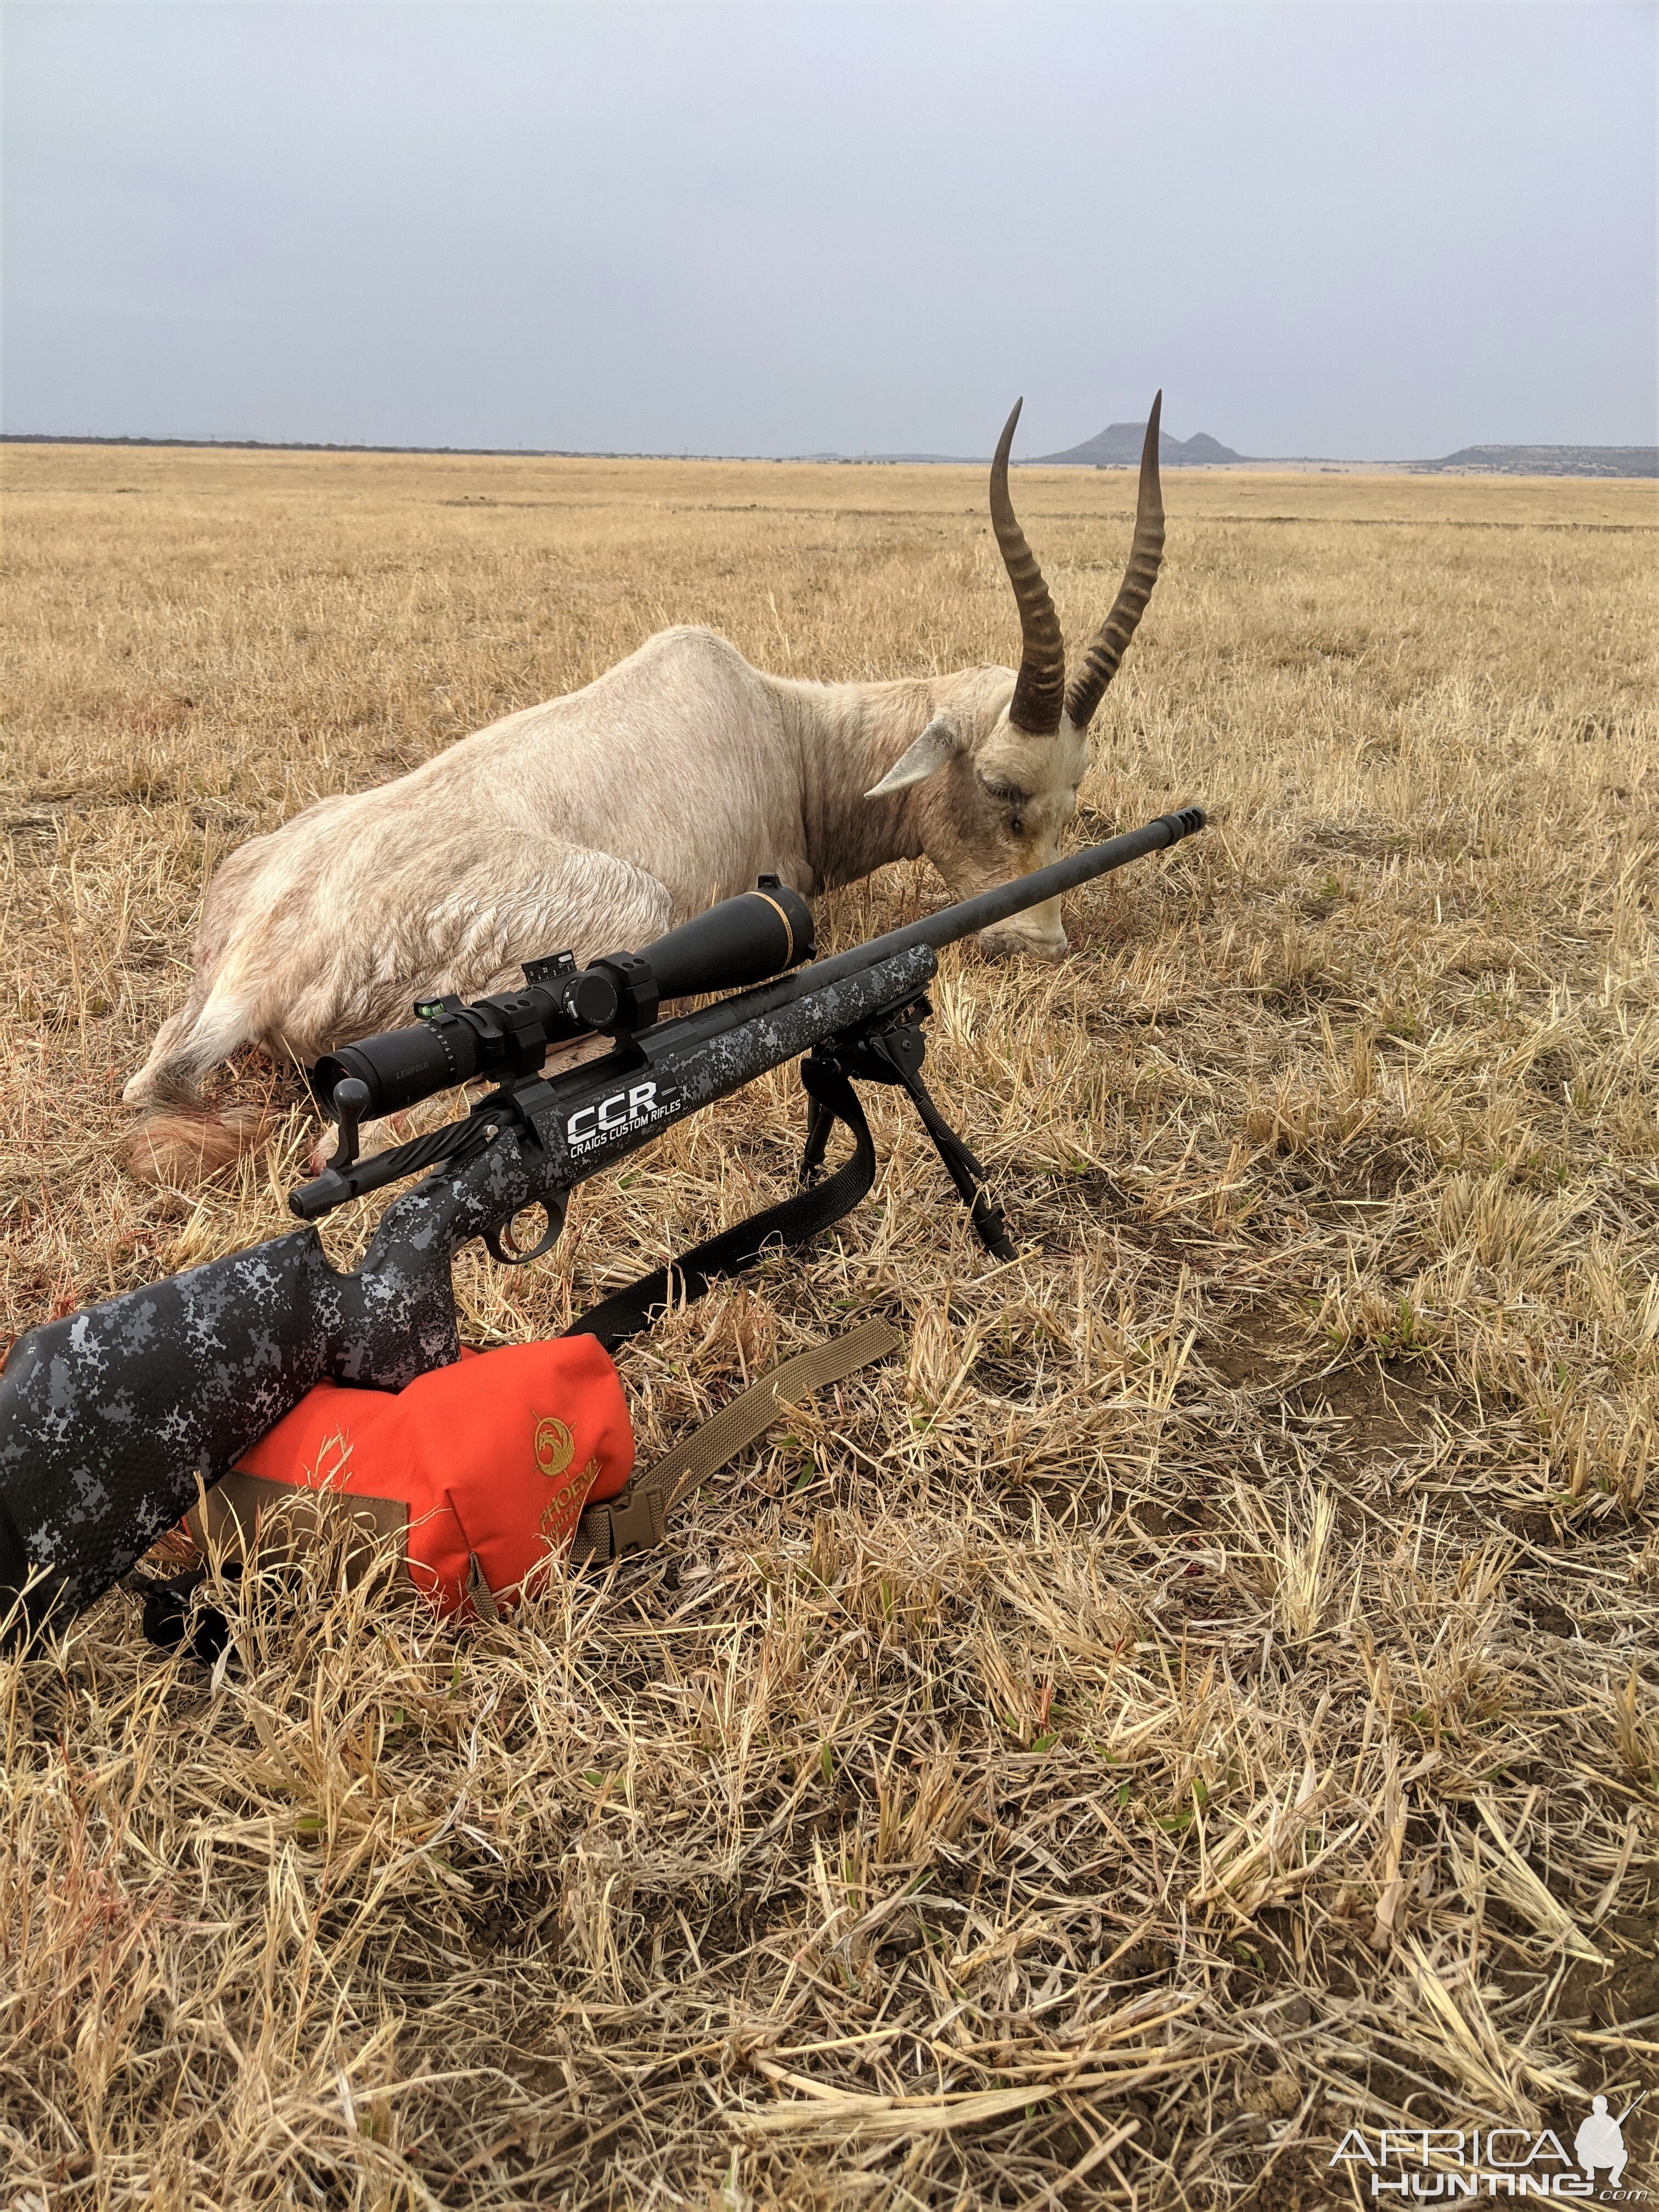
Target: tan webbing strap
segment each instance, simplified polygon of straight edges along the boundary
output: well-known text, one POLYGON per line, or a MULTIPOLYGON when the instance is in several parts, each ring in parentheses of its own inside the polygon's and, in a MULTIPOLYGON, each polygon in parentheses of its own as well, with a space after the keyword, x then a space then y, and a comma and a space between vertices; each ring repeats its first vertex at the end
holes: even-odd
POLYGON ((858 1328, 790 1358, 739 1395, 684 1439, 642 1475, 635 1475, 617 1496, 584 1510, 571 1549, 571 1564, 599 1563, 661 1543, 670 1509, 684 1490, 707 1479, 765 1433, 778 1416, 783 1404, 844 1377, 901 1346, 902 1334, 885 1320, 872 1320, 858 1328))

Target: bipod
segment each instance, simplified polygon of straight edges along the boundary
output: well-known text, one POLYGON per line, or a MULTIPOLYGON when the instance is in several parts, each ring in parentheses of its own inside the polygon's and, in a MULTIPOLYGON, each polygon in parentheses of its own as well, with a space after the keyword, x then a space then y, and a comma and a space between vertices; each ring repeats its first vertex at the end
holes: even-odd
MULTIPOLYGON (((988 1197, 985 1167, 945 1120, 921 1077, 927 1040, 920 1024, 933 1012, 929 1000, 923 995, 896 1012, 887 1010, 854 1030, 842 1033, 813 1048, 812 1062, 837 1071, 843 1078, 900 1086, 908 1093, 970 1217, 973 1228, 985 1250, 1000 1262, 1017 1257, 1002 1212, 988 1197)), ((821 1165, 836 1115, 811 1089, 807 1133, 801 1166, 802 1182, 810 1182, 821 1165)))

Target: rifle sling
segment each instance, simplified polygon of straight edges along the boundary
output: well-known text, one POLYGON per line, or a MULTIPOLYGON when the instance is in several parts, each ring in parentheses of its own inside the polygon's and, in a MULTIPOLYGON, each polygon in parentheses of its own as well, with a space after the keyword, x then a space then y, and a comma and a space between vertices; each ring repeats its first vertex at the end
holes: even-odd
MULTIPOLYGON (((669 1513, 684 1492, 709 1478, 763 1436, 787 1404, 888 1355, 903 1344, 902 1332, 879 1317, 785 1360, 678 1443, 644 1474, 634 1476, 618 1495, 584 1510, 572 1541, 569 1565, 605 1564, 662 1543, 669 1513)), ((228 1626, 216 1607, 202 1607, 191 1630, 191 1603, 206 1573, 198 1565, 164 1579, 144 1574, 130 1575, 123 1583, 143 1602, 143 1633, 157 1649, 172 1650, 191 1632, 193 1656, 211 1666, 228 1642, 228 1626)), ((481 1617, 501 1617, 476 1556, 469 1558, 468 1594, 481 1617)))
POLYGON ((743 1221, 614 1293, 574 1322, 563 1334, 592 1334, 609 1350, 650 1326, 664 1309, 702 1297, 712 1279, 740 1272, 755 1262, 769 1246, 793 1247, 807 1243, 851 1211, 873 1187, 877 1166, 874 1144, 860 1103, 847 1077, 831 1066, 808 1060, 801 1064, 802 1079, 814 1103, 814 1134, 837 1121, 845 1123, 854 1139, 854 1153, 833 1176, 743 1221))
POLYGON ((886 1320, 874 1319, 850 1332, 794 1355, 754 1383, 673 1447, 643 1475, 635 1476, 617 1496, 584 1510, 571 1547, 571 1565, 600 1564, 662 1542, 668 1514, 682 1492, 714 1474, 765 1433, 777 1418, 784 1403, 845 1376, 897 1349, 903 1340, 900 1331, 886 1320))
MULTIPOLYGON (((807 1060, 800 1070, 812 1104, 803 1180, 815 1174, 833 1123, 844 1122, 854 1139, 854 1154, 833 1176, 746 1219, 617 1292, 580 1317, 565 1334, 592 1333, 609 1349, 644 1329, 666 1306, 700 1297, 713 1279, 741 1272, 770 1247, 804 1244, 853 1209, 872 1187, 877 1166, 873 1141, 860 1103, 845 1073, 832 1065, 807 1060)), ((669 1510, 683 1490, 710 1476, 761 1437, 776 1419, 781 1399, 836 1381, 895 1349, 902 1339, 890 1322, 878 1320, 793 1357, 732 1401, 616 1497, 585 1510, 572 1543, 571 1564, 601 1563, 662 1542, 669 1510)))

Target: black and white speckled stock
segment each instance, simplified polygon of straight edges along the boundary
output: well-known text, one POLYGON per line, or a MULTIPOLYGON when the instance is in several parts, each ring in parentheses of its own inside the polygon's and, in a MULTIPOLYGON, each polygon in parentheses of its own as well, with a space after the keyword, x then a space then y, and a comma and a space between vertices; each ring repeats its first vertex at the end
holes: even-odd
POLYGON ((812 988, 810 969, 783 1005, 771 986, 641 1036, 633 1054, 594 1061, 554 1083, 523 1133, 509 1127, 465 1165, 438 1170, 390 1206, 362 1266, 348 1274, 333 1269, 310 1226, 54 1322, 19 1339, 0 1377, 0 1613, 33 1575, 25 1606, 33 1618, 75 1613, 106 1590, 250 1445, 323 1378, 394 1389, 459 1353, 450 1265, 457 1248, 538 1201, 556 1211, 563 1194, 684 1118, 887 1005, 920 993, 937 965, 932 951, 921 946, 812 988), (574 1152, 567 1135, 573 1121, 586 1129, 618 1089, 649 1079, 662 1102, 647 1122, 596 1133, 574 1152))

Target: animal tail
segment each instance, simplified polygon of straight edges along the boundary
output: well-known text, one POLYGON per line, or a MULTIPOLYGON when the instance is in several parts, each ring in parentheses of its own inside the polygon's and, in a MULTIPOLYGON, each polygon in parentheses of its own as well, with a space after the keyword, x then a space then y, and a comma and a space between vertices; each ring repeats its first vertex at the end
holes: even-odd
POLYGON ((231 984, 222 975, 211 979, 200 973, 193 979, 184 1006, 161 1025, 144 1065, 125 1084, 122 1096, 126 1104, 143 1107, 199 1106, 203 1082, 214 1069, 228 1060, 240 1048, 258 1040, 258 1025, 252 994, 231 984))
POLYGON ((262 1104, 236 1104, 221 1111, 182 1103, 159 1107, 145 1115, 128 1136, 124 1149, 126 1166, 137 1181, 186 1188, 205 1181, 230 1166, 263 1142, 273 1129, 275 1118, 262 1104))
POLYGON ((163 1024, 145 1066, 125 1085, 125 1102, 146 1109, 123 1146, 125 1165, 138 1181, 190 1187, 224 1170, 264 1140, 276 1122, 269 1099, 214 1108, 204 1102, 200 1089, 206 1076, 254 1037, 246 995, 198 977, 180 1012, 163 1024))

